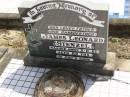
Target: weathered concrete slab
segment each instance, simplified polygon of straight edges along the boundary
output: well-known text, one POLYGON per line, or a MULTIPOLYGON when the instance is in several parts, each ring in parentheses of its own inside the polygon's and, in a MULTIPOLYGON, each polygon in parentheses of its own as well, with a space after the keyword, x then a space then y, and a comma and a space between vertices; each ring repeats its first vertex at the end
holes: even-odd
POLYGON ((117 18, 112 18, 114 19, 110 19, 109 23, 110 21, 110 24, 117 25, 130 25, 130 19, 128 18, 124 19, 126 18, 119 18, 121 19, 117 18))
POLYGON ((20 17, 19 16, 17 7, 18 7, 22 0, 14 0, 11 2, 8 0, 1 0, 0 3, 0 19, 12 19, 20 17))
POLYGON ((37 1, 35 0, 11 0, 13 1, 7 0, 1 0, 0 3, 0 19, 19 19, 19 15, 18 8, 21 4, 23 1, 37 1))
POLYGON ((20 17, 18 13, 0 13, 0 19, 19 19, 20 17))
MULTIPOLYGON (((12 0, 10 3, 10 0, 1 0, 0 3, 0 27, 4 28, 2 27, 6 28, 7 27, 18 27, 19 28, 20 27, 21 28, 20 16, 18 10, 18 6, 20 6, 23 1, 25 1, 27 0, 12 0)), ((35 1, 37 0, 32 0, 31 1, 35 1)), ((26 1, 30 1, 30 0, 29 0, 26 1)))
POLYGON ((106 66, 105 64, 104 69, 109 70, 110 70, 114 71, 117 66, 116 64, 117 58, 116 57, 116 53, 112 52, 107 52, 107 57, 106 66))
POLYGON ((117 70, 130 72, 130 60, 124 59, 118 59, 118 61, 116 61, 117 66, 116 69, 117 70))
POLYGON ((112 52, 108 52, 110 53, 107 53, 107 64, 103 67, 106 68, 109 70, 117 70, 121 71, 130 72, 130 60, 126 59, 120 59, 116 57, 116 53, 112 52))
POLYGON ((8 49, 8 50, 5 55, 1 58, 0 63, 0 75, 2 73, 6 66, 12 58, 17 59, 23 59, 25 56, 27 52, 27 50, 23 49, 8 49))
POLYGON ((3 57, 6 52, 7 52, 8 48, 0 48, 0 59, 3 57))

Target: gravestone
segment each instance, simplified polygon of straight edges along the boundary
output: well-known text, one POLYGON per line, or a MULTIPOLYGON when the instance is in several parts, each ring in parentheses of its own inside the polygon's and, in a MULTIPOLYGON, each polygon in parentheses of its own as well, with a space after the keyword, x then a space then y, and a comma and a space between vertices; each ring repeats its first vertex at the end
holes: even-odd
MULTIPOLYGON (((108 5, 106 4, 94 3, 83 0, 41 0, 43 1, 37 0, 39 1, 29 1, 23 2, 23 3, 19 9, 19 12, 22 20, 24 32, 25 32, 26 37, 28 45, 29 51, 28 55, 24 58, 25 65, 36 66, 54 68, 60 67, 67 68, 73 68, 84 71, 89 72, 102 73, 104 65, 106 64, 106 58, 108 39, 108 5)), ((108 73, 113 71, 105 70, 108 73)))

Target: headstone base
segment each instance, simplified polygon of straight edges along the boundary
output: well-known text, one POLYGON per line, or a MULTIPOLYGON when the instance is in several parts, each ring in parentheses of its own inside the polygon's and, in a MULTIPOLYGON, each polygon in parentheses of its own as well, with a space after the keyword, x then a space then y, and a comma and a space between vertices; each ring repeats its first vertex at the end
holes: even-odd
POLYGON ((85 67, 80 65, 80 67, 77 65, 68 61, 64 62, 61 61, 61 59, 55 59, 55 60, 52 58, 47 58, 35 56, 31 56, 29 53, 25 56, 24 61, 24 65, 27 66, 39 67, 48 68, 58 68, 56 67, 60 68, 58 67, 65 68, 69 68, 76 69, 83 72, 89 74, 87 73, 98 74, 112 76, 116 66, 115 65, 116 57, 115 53, 108 52, 110 53, 107 53, 107 62, 103 67, 97 66, 93 66, 87 65, 87 61, 85 65, 87 66, 84 66, 88 68, 83 68, 85 67))

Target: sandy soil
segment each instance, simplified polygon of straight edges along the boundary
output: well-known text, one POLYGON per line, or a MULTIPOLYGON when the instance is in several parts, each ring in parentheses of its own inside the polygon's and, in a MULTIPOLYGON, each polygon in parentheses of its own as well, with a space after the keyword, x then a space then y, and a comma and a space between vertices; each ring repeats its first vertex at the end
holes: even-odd
POLYGON ((130 59, 130 37, 128 38, 123 38, 125 37, 120 38, 116 37, 109 37, 108 50, 111 51, 116 52, 118 57, 121 58, 123 58, 130 59))
POLYGON ((27 45, 24 34, 24 32, 19 30, 14 29, 12 30, 0 29, 0 46, 3 46, 15 48, 26 47, 27 45))

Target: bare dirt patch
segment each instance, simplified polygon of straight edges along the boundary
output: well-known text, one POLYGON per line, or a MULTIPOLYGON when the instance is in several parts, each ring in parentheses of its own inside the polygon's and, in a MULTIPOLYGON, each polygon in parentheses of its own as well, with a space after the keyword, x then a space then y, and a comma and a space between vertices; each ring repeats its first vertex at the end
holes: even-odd
POLYGON ((109 51, 111 51, 116 52, 116 53, 119 58, 123 58, 130 59, 130 37, 128 38, 121 37, 123 38, 114 37, 110 36, 112 37, 109 37, 109 41, 108 46, 109 51))
POLYGON ((19 30, 13 29, 14 30, 0 29, 0 46, 2 46, 16 48, 26 47, 27 45, 25 38, 24 32, 19 30))

